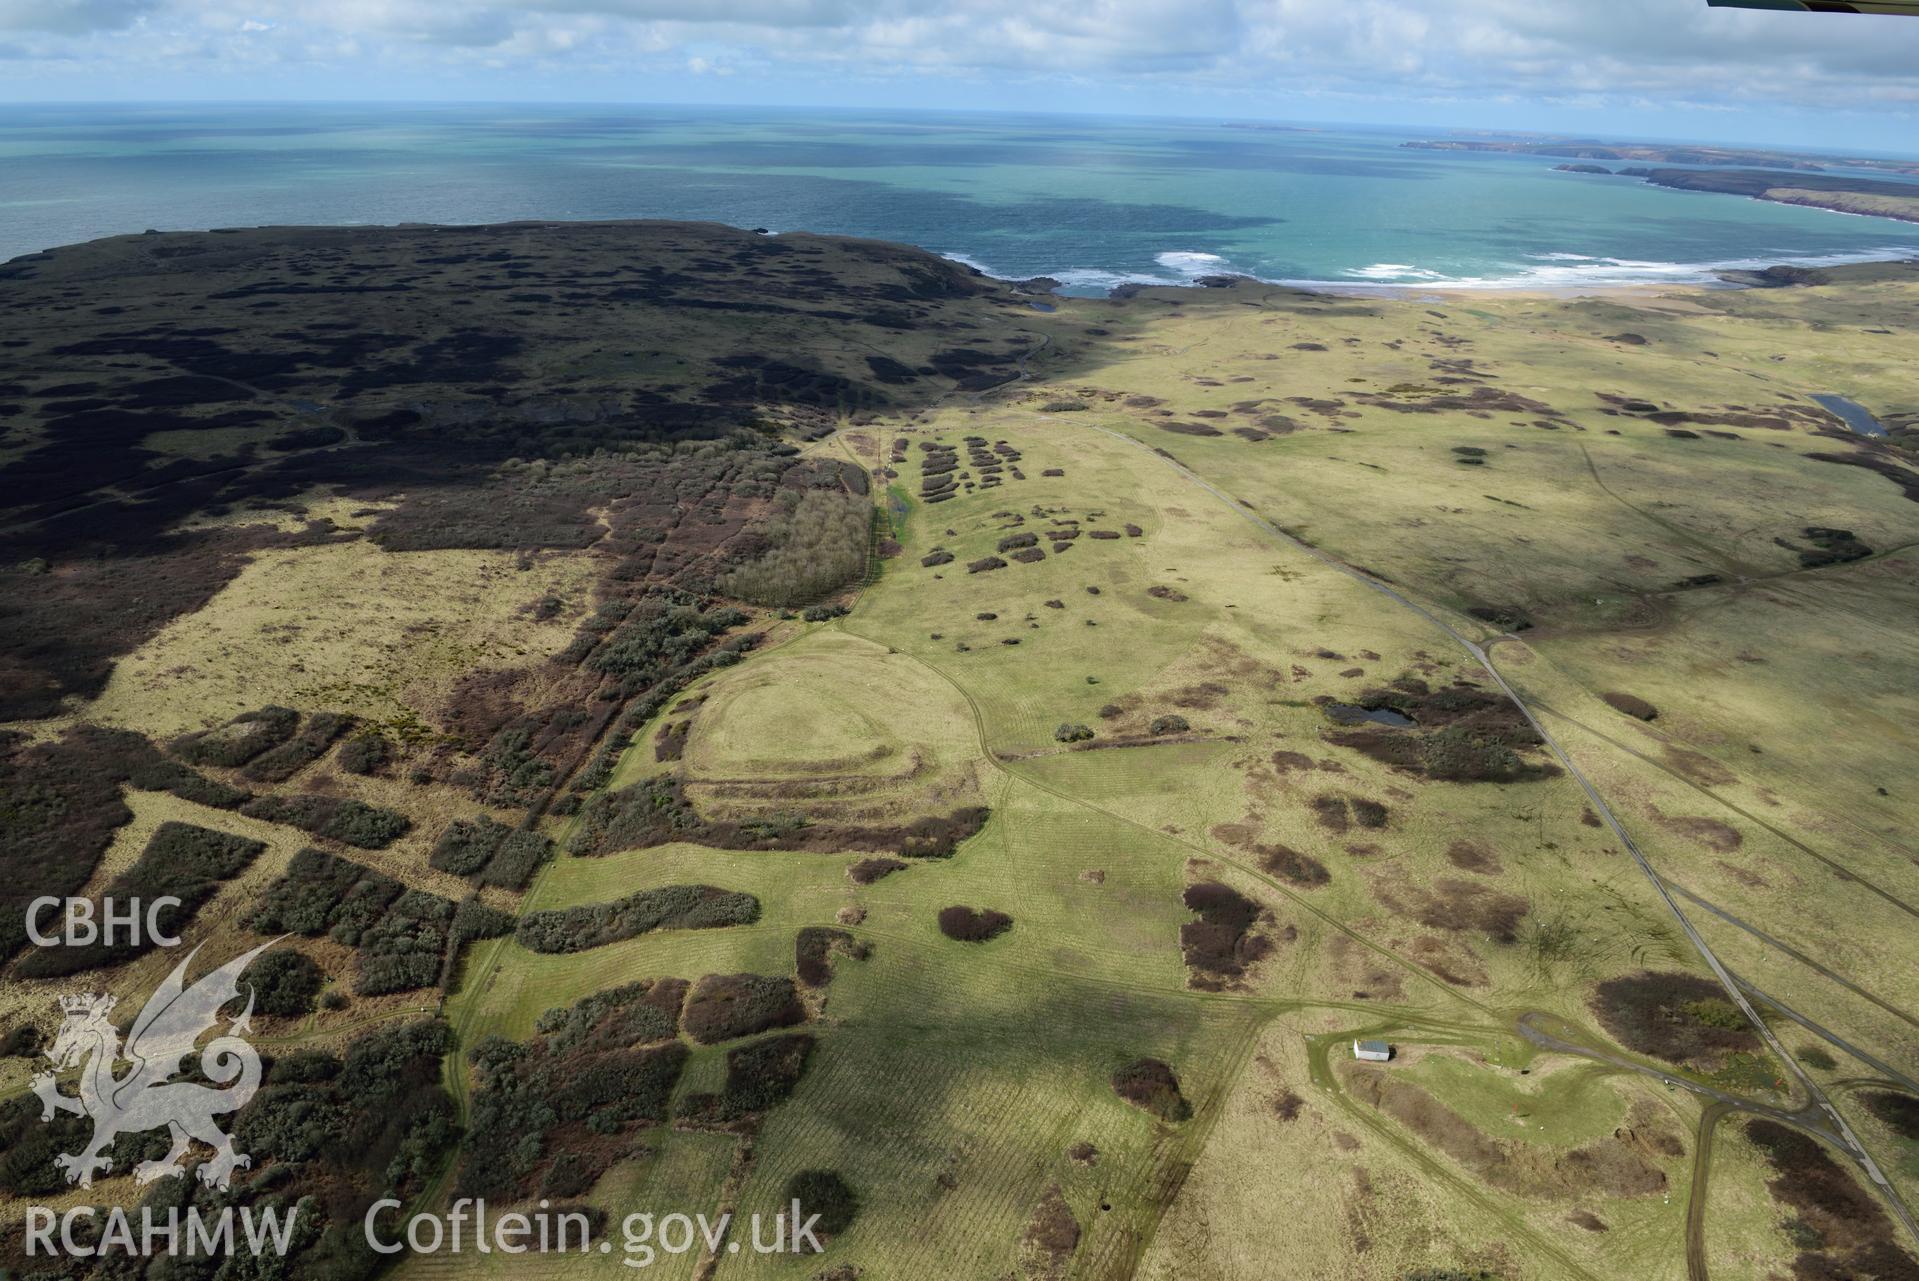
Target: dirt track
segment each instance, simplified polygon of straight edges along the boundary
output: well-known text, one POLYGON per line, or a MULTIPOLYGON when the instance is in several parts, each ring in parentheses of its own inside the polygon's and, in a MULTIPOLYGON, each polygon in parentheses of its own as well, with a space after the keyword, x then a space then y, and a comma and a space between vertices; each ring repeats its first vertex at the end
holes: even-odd
MULTIPOLYGON (((1389 585, 1292 536, 1167 453, 1117 431, 1091 424, 1091 429, 1149 453, 1271 537, 1307 555, 1421 618, 1468 653, 1516 706, 1558 762, 1579 785, 1594 810, 1634 860, 1702 960, 1713 973, 1731 1001, 1758 1031, 1770 1051, 1789 1069, 1807 1103, 1800 1111, 1776 1118, 1817 1134, 1838 1146, 1870 1180, 1914 1239, 1919 1239, 1919 1223, 1850 1126, 1761 1017, 1741 983, 1732 975, 1683 911, 1676 898, 1610 806, 1556 738, 1492 662, 1485 649, 1434 613, 1389 585), (1822 1117, 1825 1124, 1811 1124, 1822 1117)), ((1508 634, 1498 640, 1519 643, 1508 634)))

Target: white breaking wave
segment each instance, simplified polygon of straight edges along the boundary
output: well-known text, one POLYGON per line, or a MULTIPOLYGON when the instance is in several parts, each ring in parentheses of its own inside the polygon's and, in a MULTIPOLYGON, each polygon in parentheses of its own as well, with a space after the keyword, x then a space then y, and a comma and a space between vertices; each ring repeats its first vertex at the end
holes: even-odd
MULTIPOLYGON (((1535 253, 1502 274, 1456 275, 1414 264, 1378 263, 1343 270, 1339 279, 1254 277, 1264 283, 1335 292, 1408 290, 1424 287, 1447 290, 1557 290, 1642 285, 1713 284, 1722 272, 1759 269, 1779 265, 1814 268, 1919 256, 1919 245, 1889 245, 1869 250, 1812 256, 1785 250, 1764 256, 1697 262, 1665 262, 1563 253, 1535 253)), ((1169 251, 1155 255, 1155 261, 1168 275, 1094 268, 1065 268, 1038 273, 1059 281, 1067 290, 1108 290, 1125 284, 1182 285, 1209 274, 1240 274, 1221 255, 1192 251, 1169 251)), ((999 278, 1009 278, 962 254, 942 255, 999 278)))
POLYGON ((1110 289, 1125 284, 1158 285, 1182 285, 1190 282, 1191 277, 1171 278, 1152 274, 1118 272, 1099 269, 1067 269, 1045 273, 1050 278, 1058 280, 1066 288, 1095 288, 1110 289))
POLYGON ((1185 275, 1197 275, 1218 273, 1227 262, 1221 255, 1192 251, 1171 251, 1157 254, 1154 260, 1162 266, 1185 275))
MULTIPOLYGON (((1185 285, 1204 275, 1229 273, 1231 269, 1223 256, 1199 251, 1166 251, 1155 256, 1155 262, 1172 275, 1093 268, 1067 268, 1032 273, 1059 281, 1063 288, 1083 290, 1108 290, 1127 284, 1150 285, 1185 285)), ((1000 279, 1024 280, 1031 277, 1001 273, 965 254, 939 250, 941 256, 1000 279)))
POLYGON ((1446 279, 1442 273, 1405 264, 1381 263, 1359 268, 1347 269, 1343 274, 1358 279, 1393 282, 1409 281, 1434 281, 1446 279))
POLYGON ((981 262, 962 253, 946 251, 935 251, 937 255, 946 259, 968 267, 987 275, 1003 279, 1007 278, 998 276, 993 271, 981 262))
POLYGON ((1450 290, 1550 290, 1643 285, 1716 283, 1721 272, 1761 269, 1777 265, 1808 267, 1833 266, 1919 255, 1919 247, 1891 245, 1872 250, 1811 256, 1784 251, 1768 256, 1687 263, 1652 261, 1564 254, 1534 254, 1534 265, 1518 265, 1509 273, 1497 275, 1454 275, 1402 264, 1377 264, 1344 272, 1351 279, 1333 280, 1299 279, 1274 282, 1302 288, 1341 289, 1406 289, 1423 285, 1450 290))

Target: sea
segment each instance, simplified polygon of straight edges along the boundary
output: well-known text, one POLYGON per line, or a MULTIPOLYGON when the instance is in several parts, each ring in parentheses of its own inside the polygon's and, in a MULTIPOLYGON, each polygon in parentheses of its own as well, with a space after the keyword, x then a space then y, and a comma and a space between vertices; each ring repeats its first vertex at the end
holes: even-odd
POLYGON ((271 224, 481 223, 518 219, 696 218, 779 232, 802 230, 907 241, 1008 278, 1052 276, 1070 293, 1097 294, 1127 282, 1177 283, 1220 272, 1339 289, 1548 288, 1712 281, 1718 271, 1786 262, 1812 264, 1919 255, 1919 225, 1649 186, 1634 178, 1556 172, 1554 158, 1407 149, 1404 142, 1449 137, 1445 130, 1098 117, 646 106, 410 105, 0 105, 0 259, 115 233, 271 224))

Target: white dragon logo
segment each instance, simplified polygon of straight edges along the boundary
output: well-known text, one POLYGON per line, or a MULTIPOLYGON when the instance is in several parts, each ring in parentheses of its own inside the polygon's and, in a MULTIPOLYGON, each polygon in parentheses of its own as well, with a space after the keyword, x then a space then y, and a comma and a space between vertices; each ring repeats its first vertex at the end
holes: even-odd
POLYGON ((133 1172, 138 1184, 186 1173, 180 1163, 193 1139, 212 1147, 214 1156, 196 1170, 201 1182, 225 1190, 235 1169, 250 1167, 251 1158, 235 1152, 232 1138, 215 1125, 213 1116, 235 1112, 252 1098, 262 1078, 259 1055, 244 1039, 254 1005, 250 984, 245 1010, 200 1051, 200 1070, 214 1086, 172 1080, 202 1034, 219 1023, 219 1009, 238 996, 238 976, 272 941, 231 961, 187 986, 184 979, 197 947, 163 981, 131 1025, 123 1048, 119 1032, 107 1018, 118 998, 90 993, 59 998, 66 1018, 46 1055, 54 1067, 35 1076, 31 1086, 43 1104, 42 1122, 62 1111, 87 1116, 95 1122, 92 1139, 81 1152, 54 1158, 69 1182, 90 1188, 96 1171, 111 1171, 112 1161, 105 1153, 119 1135, 167 1128, 173 1146, 163 1159, 137 1163, 133 1172), (82 1064, 77 1098, 60 1093, 55 1073, 82 1064), (115 1075, 115 1065, 123 1058, 131 1065, 124 1075, 115 1075))

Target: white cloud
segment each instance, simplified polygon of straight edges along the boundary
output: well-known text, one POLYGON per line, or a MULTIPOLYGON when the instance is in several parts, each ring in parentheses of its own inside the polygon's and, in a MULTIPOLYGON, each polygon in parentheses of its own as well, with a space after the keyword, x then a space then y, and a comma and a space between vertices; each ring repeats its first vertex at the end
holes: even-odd
POLYGON ((125 28, 159 6, 159 0, 0 0, 0 31, 74 35, 125 28))
POLYGON ((217 22, 294 65, 348 44, 382 65, 448 69, 480 64, 503 70, 632 66, 699 74, 748 66, 822 80, 933 75, 1023 83, 1086 81, 1234 92, 1495 101, 1501 98, 1690 107, 1754 104, 1905 109, 1919 94, 1911 69, 1919 65, 1919 20, 1710 9, 1703 0, 1606 0, 1605 4, 1502 0, 252 0, 235 12, 236 0, 0 0, 0 33, 22 33, 42 55, 104 68, 121 59, 155 64, 158 34, 217 22))

